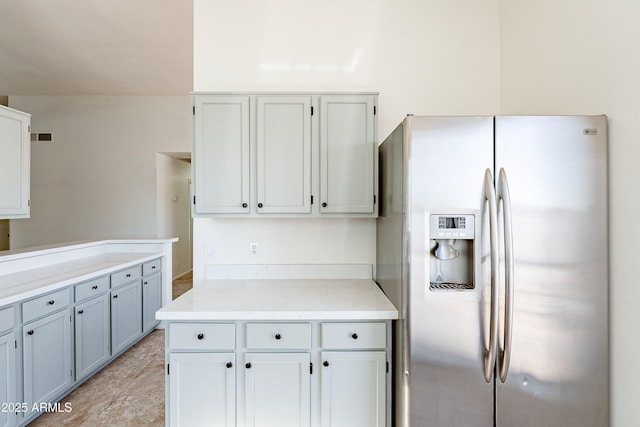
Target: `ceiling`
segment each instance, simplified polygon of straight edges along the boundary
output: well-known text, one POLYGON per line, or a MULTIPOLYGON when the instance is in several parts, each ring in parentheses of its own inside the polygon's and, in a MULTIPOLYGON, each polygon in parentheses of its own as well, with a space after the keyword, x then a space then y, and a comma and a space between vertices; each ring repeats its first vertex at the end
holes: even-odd
POLYGON ((0 0, 0 95, 156 95, 187 94, 193 89, 193 1, 186 0, 0 0))

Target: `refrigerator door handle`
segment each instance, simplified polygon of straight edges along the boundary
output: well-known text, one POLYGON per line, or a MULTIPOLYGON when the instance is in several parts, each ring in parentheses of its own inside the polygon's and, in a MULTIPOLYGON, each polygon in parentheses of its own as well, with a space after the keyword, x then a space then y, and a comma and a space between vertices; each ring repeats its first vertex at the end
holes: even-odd
POLYGON ((504 234, 505 258, 505 304, 503 344, 504 348, 500 349, 499 364, 499 377, 502 383, 506 381, 509 369, 510 363, 512 339, 513 313, 514 283, 514 269, 513 246, 512 221, 510 196, 509 191, 508 182, 505 170, 502 167, 499 172, 499 177, 497 191, 498 204, 502 203, 504 234))
POLYGON ((484 373, 486 382, 489 383, 492 381, 496 360, 498 319, 498 307, 499 291, 498 287, 499 279, 498 237, 497 206, 492 174, 490 169, 486 169, 484 184, 484 202, 489 204, 489 223, 490 245, 491 282, 490 287, 491 291, 490 298, 490 317, 489 348, 485 349, 484 360, 484 373))

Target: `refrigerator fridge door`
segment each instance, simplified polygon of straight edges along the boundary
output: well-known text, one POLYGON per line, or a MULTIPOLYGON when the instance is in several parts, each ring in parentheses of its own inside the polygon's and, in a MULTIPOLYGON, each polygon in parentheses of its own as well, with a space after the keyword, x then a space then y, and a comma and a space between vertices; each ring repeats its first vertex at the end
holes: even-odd
MULTIPOLYGON (((607 182, 607 122, 605 116, 537 117, 497 116, 496 121, 496 170, 504 169, 510 192, 512 214, 514 279, 512 338, 509 369, 496 382, 496 426, 513 426, 579 427, 608 425, 608 319, 607 182)), ((505 324, 502 320, 499 330, 499 347, 504 350, 504 341, 505 324)), ((500 320, 504 318, 504 304, 500 309, 500 320)))
POLYGON ((406 343, 407 352, 402 370, 409 385, 399 392, 408 393, 408 419, 410 426, 493 426, 493 364, 488 354, 490 329, 490 257, 487 250, 473 258, 473 273, 462 277, 472 282, 455 289, 455 281, 447 280, 447 267, 457 262, 473 246, 477 249, 488 246, 488 205, 485 201, 485 176, 489 168, 489 188, 492 192, 491 171, 493 167, 493 117, 409 117, 404 130, 406 151, 404 168, 407 172, 405 203, 405 227, 408 274, 405 278, 406 294, 403 309, 407 320, 406 343), (439 215, 445 225, 449 219, 453 227, 463 218, 468 226, 470 215, 474 218, 476 238, 472 243, 459 240, 439 243, 459 245, 459 255, 448 260, 438 258, 435 252, 438 243, 430 234, 430 215, 439 215), (445 282, 444 289, 430 289, 433 277, 438 286, 445 282), (485 377, 485 365, 489 365, 488 382, 485 377), (434 272, 442 263, 443 272, 434 272), (446 289, 451 282, 454 289, 446 289))

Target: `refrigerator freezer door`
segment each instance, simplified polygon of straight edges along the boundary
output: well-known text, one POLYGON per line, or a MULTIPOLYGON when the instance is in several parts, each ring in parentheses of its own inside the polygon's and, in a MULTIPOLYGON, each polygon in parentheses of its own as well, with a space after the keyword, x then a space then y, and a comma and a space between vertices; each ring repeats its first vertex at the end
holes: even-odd
MULTIPOLYGON (((605 116, 581 117, 536 117, 498 116, 496 120, 496 171, 503 167, 508 177, 512 210, 514 270, 514 302, 511 362, 505 384, 498 380, 496 388, 496 426, 501 427, 536 426, 559 427, 607 426, 609 417, 608 402, 608 332, 607 173, 607 124, 605 116)), ((503 333, 504 325, 500 326, 499 338, 503 333)))
MULTIPOLYGON (((485 171, 493 167, 493 117, 413 117, 408 119, 405 131, 407 154, 405 168, 408 172, 405 203, 408 264, 406 311, 408 330, 408 359, 403 367, 410 386, 408 401, 408 415, 411 426, 493 426, 493 381, 486 382, 484 373, 485 351, 489 346, 489 328, 490 280, 486 280, 489 274, 489 256, 482 257, 484 270, 476 265, 474 289, 467 290, 435 291, 429 289, 430 278, 429 213, 477 212, 476 228, 488 228, 488 209, 483 205, 485 171)), ((487 243, 478 237, 475 244, 487 243)))

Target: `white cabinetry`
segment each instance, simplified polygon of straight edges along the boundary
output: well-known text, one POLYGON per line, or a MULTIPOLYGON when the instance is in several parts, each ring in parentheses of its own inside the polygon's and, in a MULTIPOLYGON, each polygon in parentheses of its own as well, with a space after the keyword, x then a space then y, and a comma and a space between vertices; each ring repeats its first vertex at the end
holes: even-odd
POLYGON ((311 210, 311 96, 292 96, 274 97, 258 96, 257 101, 257 207, 259 213, 293 213, 308 214, 311 210))
POLYGON ((0 383, 3 387, 0 387, 0 402, 9 405, 4 407, 0 413, 0 427, 16 425, 16 415, 15 408, 8 406, 19 402, 16 395, 16 343, 15 334, 12 330, 11 332, 0 335, 0 383))
POLYGON ((250 177, 249 136, 250 129, 249 114, 249 96, 206 96, 202 95, 194 98, 194 156, 193 160, 194 188, 194 212, 202 214, 242 214, 249 213, 249 181, 250 177))
POLYGON ((320 137, 320 171, 321 175, 320 188, 320 213, 349 213, 374 214, 374 198, 377 191, 374 172, 376 166, 377 150, 375 131, 374 98, 370 96, 321 96, 320 137))
POLYGON ((28 218, 30 214, 30 115, 4 106, 0 106, 0 219, 13 218, 28 218))
POLYGON ((388 363, 390 352, 390 321, 334 323, 315 321, 255 322, 238 320, 231 323, 169 321, 166 352, 167 370, 167 418, 170 426, 185 426, 210 425, 252 427, 269 426, 350 426, 380 427, 388 425, 390 398, 388 363))
POLYGON ((247 427, 266 427, 271 426, 294 427, 301 427, 310 425, 310 353, 246 353, 245 358, 245 418, 247 427))
POLYGON ((314 217, 332 216, 377 217, 377 137, 376 94, 273 94, 194 94, 194 201, 193 216, 260 217, 314 217))
POLYGON ((111 291, 111 337, 112 353, 116 355, 138 339, 142 333, 142 318, 141 295, 141 288, 140 279, 137 279, 131 283, 111 291))
POLYGON ((155 312, 161 308, 161 277, 159 272, 150 276, 143 277, 142 282, 142 330, 145 332, 155 327, 159 323, 155 318, 155 312))

